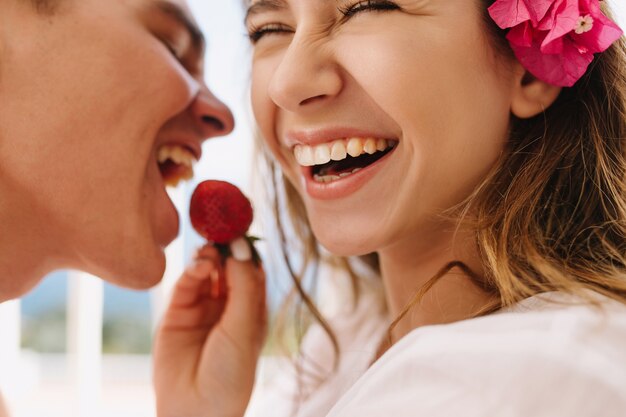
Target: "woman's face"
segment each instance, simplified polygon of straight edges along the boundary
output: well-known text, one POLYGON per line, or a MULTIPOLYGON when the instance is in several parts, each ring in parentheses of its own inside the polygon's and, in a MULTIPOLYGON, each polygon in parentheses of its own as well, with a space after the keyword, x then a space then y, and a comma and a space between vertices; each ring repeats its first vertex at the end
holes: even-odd
POLYGON ((437 215, 464 199, 483 178, 504 148, 515 78, 508 62, 498 56, 488 40, 480 4, 469 0, 368 0, 259 0, 252 2, 247 15, 247 23, 254 45, 252 97, 253 109, 264 138, 304 201, 313 230, 321 243, 334 253, 345 255, 362 254, 383 249, 405 241, 435 242, 442 221, 437 215))
POLYGON ((22 226, 22 234, 31 240, 33 247, 47 246, 45 258, 40 261, 48 268, 76 268, 85 270, 122 285, 138 288, 154 285, 162 277, 165 261, 163 250, 178 234, 178 215, 165 190, 165 183, 192 174, 184 165, 200 156, 203 139, 229 133, 233 126, 232 115, 227 107, 214 97, 203 82, 203 41, 183 0, 106 0, 59 1, 59 9, 53 14, 33 12, 29 1, 15 0, 3 5, 0 20, 0 195, 12 203, 2 205, 3 213, 13 213, 9 221, 22 226))

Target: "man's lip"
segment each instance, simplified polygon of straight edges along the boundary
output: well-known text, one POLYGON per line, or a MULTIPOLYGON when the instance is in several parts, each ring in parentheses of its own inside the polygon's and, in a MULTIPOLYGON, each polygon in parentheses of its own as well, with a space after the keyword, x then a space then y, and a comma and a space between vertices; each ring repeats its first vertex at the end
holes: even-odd
POLYGON ((385 139, 397 141, 396 137, 388 132, 351 127, 334 127, 332 128, 311 129, 299 130, 290 130, 285 133, 283 137, 283 144, 290 149, 297 145, 301 145, 314 146, 319 144, 328 143, 340 139, 344 139, 356 137, 361 138, 370 138, 385 139))
POLYGON ((172 139, 168 139, 158 142, 156 149, 157 150, 163 146, 179 146, 184 148, 191 152, 197 161, 201 160, 202 152, 201 141, 195 139, 177 138, 172 139))
POLYGON ((163 177, 159 174, 157 178, 158 184, 157 182, 158 189, 156 197, 158 199, 153 203, 160 207, 157 211, 166 217, 159 218, 159 226, 160 229, 157 235, 158 237, 158 243, 163 249, 178 237, 180 229, 180 215, 170 193, 167 190, 163 177))
POLYGON ((177 210, 170 198, 170 204, 172 204, 173 208, 170 215, 172 220, 171 219, 171 223, 168 223, 168 229, 164 238, 164 242, 162 242, 161 247, 164 248, 168 246, 179 236, 180 228, 180 215, 177 210))

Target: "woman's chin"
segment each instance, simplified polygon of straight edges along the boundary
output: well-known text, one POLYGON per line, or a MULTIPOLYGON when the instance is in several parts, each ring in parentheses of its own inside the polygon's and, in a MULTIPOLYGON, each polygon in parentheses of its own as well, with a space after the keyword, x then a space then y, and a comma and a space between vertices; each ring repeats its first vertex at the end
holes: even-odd
POLYGON ((360 241, 356 239, 344 240, 346 239, 330 239, 318 238, 318 241, 325 250, 336 256, 346 257, 361 256, 376 252, 377 248, 373 247, 373 245, 363 244, 364 241, 360 241))

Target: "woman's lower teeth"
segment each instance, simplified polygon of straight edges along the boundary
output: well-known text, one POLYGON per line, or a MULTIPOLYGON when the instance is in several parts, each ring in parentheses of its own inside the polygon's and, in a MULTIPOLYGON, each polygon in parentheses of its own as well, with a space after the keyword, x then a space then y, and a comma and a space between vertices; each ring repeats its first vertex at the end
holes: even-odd
POLYGON ((351 175, 361 170, 361 168, 356 168, 349 172, 343 172, 338 174, 322 175, 318 174, 314 174, 313 178, 316 182, 325 183, 336 181, 351 175))

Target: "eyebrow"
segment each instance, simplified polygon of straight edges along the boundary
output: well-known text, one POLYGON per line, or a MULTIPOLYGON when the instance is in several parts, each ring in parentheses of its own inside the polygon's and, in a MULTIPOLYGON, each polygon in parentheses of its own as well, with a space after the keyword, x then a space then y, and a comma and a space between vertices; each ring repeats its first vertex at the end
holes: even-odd
POLYGON ((163 13, 174 19, 179 24, 189 33, 193 47, 200 52, 204 52, 206 45, 206 40, 202 32, 186 11, 178 5, 166 0, 159 0, 152 3, 153 7, 163 13))
POLYGON ((260 0, 253 3, 248 9, 243 22, 247 22, 252 15, 258 14, 269 11, 275 11, 283 9, 287 7, 286 0, 260 0))

